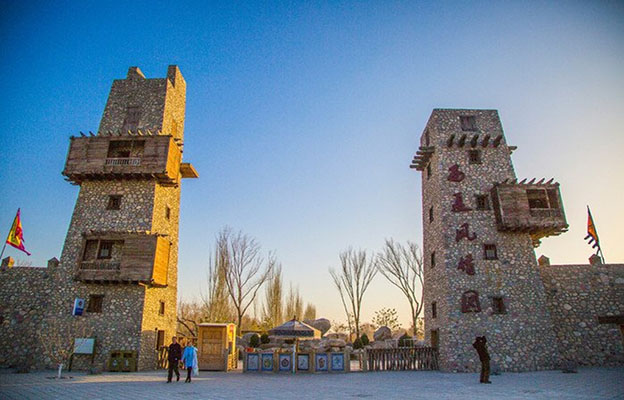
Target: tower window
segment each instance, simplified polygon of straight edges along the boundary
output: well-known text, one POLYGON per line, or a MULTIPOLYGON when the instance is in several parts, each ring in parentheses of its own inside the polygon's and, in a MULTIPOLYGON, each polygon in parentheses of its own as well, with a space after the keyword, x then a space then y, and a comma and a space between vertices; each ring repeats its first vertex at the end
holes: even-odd
POLYGON ((157 330, 156 347, 157 350, 159 350, 165 345, 164 341, 165 337, 165 331, 163 330, 157 330))
POLYGON ((97 257, 99 259, 110 259, 112 256, 112 252, 113 242, 111 241, 100 241, 97 257))
POLYGON ((469 150, 468 152, 469 164, 481 164, 481 151, 479 150, 469 150))
POLYGON ((433 213, 433 207, 432 205, 429 209, 429 222, 432 222, 434 218, 433 213))
POLYGON ((96 313, 100 313, 102 312, 102 308, 104 295, 89 295, 87 307, 87 312, 96 313))
POLYGON ((160 301, 159 304, 159 315, 164 315, 165 313, 165 303, 164 301, 160 301))
POLYGON ((108 197, 108 201, 106 209, 109 210, 120 210, 121 201, 122 197, 121 195, 111 195, 109 196, 108 197))
POLYGON ((495 244, 484 244, 484 259, 487 260, 494 260, 498 259, 497 254, 497 249, 495 244))
POLYGON ((528 204, 530 209, 545 209, 549 208, 548 205, 548 197, 546 191, 541 189, 527 189, 526 191, 528 200, 528 204))
POLYGON ((140 117, 140 108, 137 106, 129 106, 126 110, 126 117, 125 117, 122 129, 123 132, 132 131, 136 131, 138 128, 140 117))
POLYGON ((474 116, 459 116, 460 120, 461 130, 464 131, 475 131, 477 130, 476 123, 476 117, 474 116))
POLYGON ((432 268, 435 267, 436 263, 435 256, 435 251, 431 253, 431 266, 432 268))
POLYGON ((424 133, 425 139, 425 146, 429 146, 430 144, 430 137, 428 129, 426 130, 425 131, 425 135, 424 133))
POLYGON ((492 306, 493 314, 506 314, 506 311, 504 301, 502 297, 493 297, 492 300, 492 306))
POLYGON ((431 176, 431 164, 429 163, 426 168, 427 172, 427 178, 428 180, 431 176))
POLYGON ((436 302, 432 302, 431 305, 432 318, 437 318, 437 304, 436 302))
POLYGON ((479 210, 489 210, 490 208, 489 206, 488 195, 475 195, 476 205, 476 209, 479 210))
POLYGON ((171 210, 169 206, 166 206, 165 211, 165 217, 167 220, 171 220, 170 219, 171 210))

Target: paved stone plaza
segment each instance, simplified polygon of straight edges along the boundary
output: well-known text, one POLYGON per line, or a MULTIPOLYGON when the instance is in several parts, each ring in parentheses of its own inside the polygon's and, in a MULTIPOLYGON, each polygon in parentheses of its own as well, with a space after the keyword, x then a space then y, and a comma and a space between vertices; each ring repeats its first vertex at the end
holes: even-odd
POLYGON ((59 381, 47 378, 54 375, 53 371, 24 374, 14 374, 7 370, 0 372, 0 399, 7 399, 178 399, 341 399, 345 398, 402 399, 426 398, 441 399, 624 399, 624 368, 581 368, 577 374, 564 374, 559 371, 547 371, 520 373, 507 373, 492 377, 492 385, 478 384, 478 373, 455 374, 430 371, 414 372, 410 371, 398 372, 358 373, 330 375, 307 375, 243 374, 239 372, 204 372, 189 385, 181 382, 166 384, 166 372, 106 373, 99 375, 86 375, 82 373, 69 373, 73 378, 59 381))

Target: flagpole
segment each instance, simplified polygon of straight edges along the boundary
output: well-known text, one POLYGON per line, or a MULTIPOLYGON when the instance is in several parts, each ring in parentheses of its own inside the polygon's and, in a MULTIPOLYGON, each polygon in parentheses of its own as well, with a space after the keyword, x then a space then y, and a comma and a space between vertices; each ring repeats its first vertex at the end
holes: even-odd
MULTIPOLYGON (((4 244, 2 250, 0 254, 0 262, 2 259, 2 257, 6 248, 6 245, 10 235, 12 228, 12 227, 11 227, 4 242, 4 244)), ((12 224, 12 226, 15 222, 15 220, 12 224)), ((18 211, 19 213, 19 209, 18 207, 18 211)))

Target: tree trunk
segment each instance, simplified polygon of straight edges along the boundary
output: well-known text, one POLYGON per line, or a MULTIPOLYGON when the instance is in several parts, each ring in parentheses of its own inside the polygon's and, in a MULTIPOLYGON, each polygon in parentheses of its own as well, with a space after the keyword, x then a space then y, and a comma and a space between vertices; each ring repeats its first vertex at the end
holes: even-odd
POLYGON ((60 363, 58 365, 58 370, 57 379, 61 379, 61 377, 63 365, 64 364, 60 363))

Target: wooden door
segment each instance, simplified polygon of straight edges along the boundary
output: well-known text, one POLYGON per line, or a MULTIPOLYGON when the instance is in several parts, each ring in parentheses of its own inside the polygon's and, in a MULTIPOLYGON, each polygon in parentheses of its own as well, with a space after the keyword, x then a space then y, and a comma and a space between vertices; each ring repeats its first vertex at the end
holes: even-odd
POLYGON ((439 347, 439 332, 436 328, 436 330, 431 330, 431 347, 438 349, 439 347))
POLYGON ((199 354, 198 361, 200 370, 224 370, 225 362, 224 358, 225 338, 225 328, 219 327, 205 327, 200 328, 199 343, 199 354))

